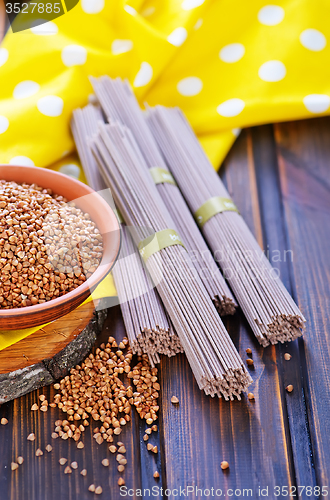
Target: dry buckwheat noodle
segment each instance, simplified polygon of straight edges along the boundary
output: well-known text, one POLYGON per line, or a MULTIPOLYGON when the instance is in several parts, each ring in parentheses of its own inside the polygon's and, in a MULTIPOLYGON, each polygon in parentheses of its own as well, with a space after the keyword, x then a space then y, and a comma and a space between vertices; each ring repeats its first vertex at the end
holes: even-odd
MULTIPOLYGON (((199 387, 204 390, 206 394, 222 396, 226 399, 240 398, 241 391, 246 391, 252 380, 243 363, 191 261, 187 251, 175 237, 172 246, 161 246, 159 250, 149 254, 146 260, 147 267, 176 330, 199 387)), ((110 187, 116 203, 126 223, 133 228, 132 235, 136 245, 142 244, 142 250, 148 249, 144 242, 147 237, 156 239, 165 232, 175 233, 174 224, 158 192, 151 176, 147 169, 144 159, 130 131, 125 127, 116 123, 107 125, 99 123, 99 132, 91 142, 92 150, 106 184, 110 187)))
MULTIPOLYGON (((165 182, 158 182, 157 188, 162 199, 166 206, 187 249, 201 279, 216 307, 220 315, 234 314, 237 305, 196 223, 177 185, 165 182)), ((120 79, 113 80, 105 76, 98 79, 91 79, 96 96, 109 122, 119 122, 125 125, 131 130, 138 145, 144 157, 146 165, 150 170, 156 167, 167 170, 166 164, 148 127, 142 112, 128 82, 124 82, 120 79)))
MULTIPOLYGON (((170 356, 183 351, 180 341, 164 308, 157 291, 152 283, 137 249, 125 224, 121 222, 120 225, 122 238, 120 254, 112 271, 126 330, 133 352, 138 354, 147 353, 152 364, 160 362, 159 354, 170 356)), ((94 190, 100 191, 107 189, 88 144, 88 140, 97 130, 99 121, 103 122, 102 114, 99 108, 88 104, 85 108, 74 110, 71 126, 78 152, 87 181, 94 190)))
MULTIPOLYGON (((306 320, 287 291, 241 216, 236 211, 224 211, 213 216, 204 223, 202 231, 237 299, 239 304, 260 344, 264 346, 293 340, 302 335, 306 320)), ((170 109, 160 106, 148 109, 148 123, 167 162, 170 170, 179 186, 191 210, 195 214, 207 202, 215 197, 230 198, 228 192, 207 158, 187 120, 178 108, 170 109)))

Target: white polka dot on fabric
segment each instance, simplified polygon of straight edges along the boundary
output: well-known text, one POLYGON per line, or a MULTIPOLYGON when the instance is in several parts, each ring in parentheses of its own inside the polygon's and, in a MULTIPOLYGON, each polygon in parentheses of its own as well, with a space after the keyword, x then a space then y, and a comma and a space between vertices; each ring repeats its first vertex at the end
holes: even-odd
POLYGON ((219 56, 222 61, 228 63, 234 63, 238 61, 244 56, 245 52, 245 48, 242 44, 238 43, 235 43, 224 46, 220 51, 219 56))
POLYGON ((0 134, 5 133, 9 126, 9 121, 6 116, 0 115, 0 134))
POLYGON ((279 24, 283 20, 285 13, 284 9, 282 7, 275 5, 267 5, 260 9, 258 13, 258 19, 261 24, 269 26, 273 26, 279 24))
POLYGON ((204 0, 183 0, 182 4, 181 5, 182 9, 186 10, 190 10, 200 6, 206 1, 204 0))
POLYGON ((30 97, 34 95, 38 92, 40 88, 39 84, 33 81, 27 80, 22 82, 21 82, 14 88, 13 95, 15 99, 24 99, 30 97))
POLYGON ((4 48, 0 48, 0 67, 4 65, 7 61, 9 56, 8 50, 4 48))
POLYGON ((37 107, 40 112, 46 116, 52 117, 56 117, 61 115, 63 110, 64 103, 62 99, 58 96, 50 95, 51 96, 47 96, 40 98, 37 102, 37 107))
POLYGON ((312 113, 321 113, 325 112, 329 109, 330 105, 330 96, 325 94, 312 94, 308 95, 303 98, 303 102, 308 111, 312 113))
POLYGON ((200 93, 203 87, 203 83, 201 79, 197 77, 188 77, 178 82, 177 87, 177 89, 180 94, 184 96, 194 96, 200 93))
POLYGON ((241 131, 241 128, 234 128, 233 127, 232 132, 235 137, 238 137, 241 131))
POLYGON ((9 162, 9 164, 13 165, 24 166, 33 166, 35 165, 33 161, 28 157, 24 156, 15 156, 17 157, 13 157, 9 162))
POLYGON ((82 0, 81 2, 81 6, 84 12, 88 14, 96 14, 102 11, 105 5, 105 0, 82 0))
POLYGON ((125 11, 131 15, 135 16, 137 15, 137 11, 132 7, 128 5, 125 5, 124 8, 125 11))
POLYGON ((133 46, 133 42, 131 40, 117 39, 113 41, 111 46, 111 50, 114 55, 117 55, 128 52, 128 51, 132 50, 133 46))
POLYGON ((148 17, 154 14, 154 13, 156 9, 154 6, 151 6, 147 8, 142 11, 141 15, 144 17, 148 17))
POLYGON ((133 85, 135 87, 140 87, 144 86, 148 84, 152 78, 153 72, 153 70, 151 66, 148 62, 142 62, 139 70, 134 80, 133 85))
POLYGON ((201 27, 203 23, 203 19, 201 17, 200 20, 199 18, 194 26, 194 29, 197 30, 201 27))
MULTIPOLYGON (((58 27, 54 22, 50 21, 49 22, 45 22, 42 24, 36 25, 31 27, 31 30, 33 34, 43 36, 47 36, 56 35, 58 32, 58 27)), ((40 20, 36 21, 34 23, 42 21, 40 20)))
POLYGON ((79 45, 72 44, 64 47, 61 53, 61 57, 64 65, 68 67, 80 65, 84 65, 87 60, 87 50, 83 47, 79 45))
POLYGON ((312 51, 320 51, 324 49, 327 43, 326 38, 323 33, 315 29, 306 29, 301 33, 299 38, 302 45, 306 48, 312 51))
POLYGON ((217 111, 220 116, 227 117, 231 117, 239 115, 243 110, 245 106, 245 104, 243 100, 237 98, 233 98, 223 102, 217 107, 217 111))
POLYGON ((81 171, 79 166, 75 164, 64 164, 66 165, 62 165, 59 169, 59 172, 68 176, 72 177, 76 179, 79 179, 81 171))
POLYGON ((167 38, 168 42, 175 46, 180 46, 183 44, 186 39, 188 34, 186 29, 183 27, 177 27, 167 38))
POLYGON ((286 67, 281 61, 273 60, 272 61, 268 61, 260 66, 258 73, 259 77, 263 80, 269 82, 277 82, 283 79, 286 75, 286 67))

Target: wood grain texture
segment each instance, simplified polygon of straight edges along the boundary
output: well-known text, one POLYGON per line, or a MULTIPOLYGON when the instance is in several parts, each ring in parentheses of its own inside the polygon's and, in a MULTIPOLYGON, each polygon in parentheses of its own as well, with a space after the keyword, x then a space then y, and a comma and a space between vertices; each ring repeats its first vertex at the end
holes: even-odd
MULTIPOLYGON (((330 249, 329 245, 330 223, 330 118, 321 118, 312 120, 276 125, 275 130, 279 168, 279 174, 287 232, 294 257, 292 265, 293 276, 298 303, 306 317, 308 327, 303 339, 298 343, 303 376, 300 397, 304 397, 311 442, 311 449, 307 450, 315 473, 317 484, 327 486, 330 481, 330 400, 329 396, 330 378, 330 340, 329 331, 330 309, 330 249)), ((293 422, 292 439, 298 442, 296 426, 293 422)), ((299 471, 299 461, 296 470, 299 471)))
MULTIPOLYGON (((51 434, 54 430, 54 422, 58 419, 63 419, 64 415, 59 408, 50 408, 46 413, 30 411, 31 405, 38 401, 39 394, 44 394, 50 403, 56 393, 52 385, 38 390, 14 401, 3 405, 0 410, 0 418, 5 417, 10 421, 6 426, 0 425, 0 500, 59 500, 89 500, 93 495, 87 490, 90 484, 101 485, 104 492, 101 498, 118 500, 119 495, 117 463, 114 455, 109 452, 107 444, 97 445, 92 436, 92 430, 97 427, 97 422, 92 421, 82 437, 85 447, 77 450, 77 444, 72 440, 64 441, 59 438, 55 440, 51 439, 51 434), (63 457, 67 458, 69 462, 77 461, 79 468, 70 475, 64 475, 64 467, 59 465, 58 460, 63 457), (20 455, 24 457, 24 464, 14 472, 10 472, 10 463, 20 455), (35 432, 36 440, 30 443, 26 438, 30 432, 35 432), (35 457, 36 448, 41 448, 44 452, 43 457, 35 457), (101 461, 107 457, 111 463, 109 467, 102 466, 101 461), (52 452, 46 453, 45 446, 50 443, 53 447, 52 452), (89 472, 85 478, 79 474, 84 467, 89 472)), ((162 479, 155 480, 152 473, 156 470, 161 471, 160 453, 156 456, 146 450, 146 443, 141 439, 144 433, 145 425, 134 410, 131 422, 127 424, 116 441, 124 441, 128 463, 123 476, 128 488, 150 488, 155 485, 162 485, 162 479)), ((98 338, 93 350, 103 342, 106 342, 109 335, 114 335, 119 342, 124 336, 125 330, 118 305, 111 309, 101 334, 98 338)), ((151 441, 160 448, 158 433, 153 433, 151 441)), ((134 494, 131 498, 140 498, 134 494)))
POLYGON ((4 374, 27 367, 31 365, 53 357, 77 337, 92 319, 94 311, 94 306, 93 302, 89 302, 52 323, 39 330, 15 344, 6 348, 0 352, 0 374, 4 374))
MULTIPOLYGON (((241 489, 252 489, 255 499, 259 485, 264 488, 268 486, 271 490, 277 485, 294 485, 294 470, 292 465, 290 444, 286 430, 282 381, 279 374, 275 347, 262 348, 257 342, 244 319, 239 314, 227 320, 226 325, 243 359, 247 358, 245 351, 247 347, 252 348, 255 367, 251 372, 254 382, 251 389, 255 396, 255 401, 250 403, 245 396, 242 401, 226 402, 222 400, 206 398, 200 393, 183 356, 168 360, 162 358, 162 427, 166 473, 166 483, 169 488, 174 488, 180 485, 195 485, 200 488, 241 489), (231 466, 228 472, 222 472, 219 466, 222 460, 227 460, 231 466), (181 401, 179 408, 173 407, 170 402, 171 395, 176 395, 181 401)), ((221 170, 221 175, 241 213, 256 236, 262 243, 262 225, 258 200, 255 164, 252 152, 252 140, 251 129, 242 133, 221 170)))
POLYGON ((0 43, 3 37, 4 37, 6 25, 6 19, 5 6, 3 0, 0 0, 0 43))
POLYGON ((76 207, 89 215, 90 219, 94 222, 102 237, 102 258, 95 270, 85 281, 76 288, 51 300, 28 307, 0 309, 0 329, 7 330, 15 330, 21 328, 24 321, 24 328, 36 327, 61 318, 81 305, 91 294, 111 270, 118 256, 120 247, 120 231, 118 221, 110 205, 96 192, 87 185, 74 178, 46 168, 39 168, 34 166, 10 165, 0 165, 0 179, 8 181, 13 181, 19 183, 33 183, 46 188, 52 187, 53 193, 61 195, 68 201, 74 201, 76 207))
MULTIPOLYGON (((27 394, 32 391, 53 383, 57 379, 66 376, 71 368, 77 365, 86 355, 95 343, 97 336, 100 332, 106 318, 106 311, 100 310, 96 311, 90 303, 85 309, 86 320, 81 323, 82 318, 78 318, 72 327, 72 321, 68 322, 71 328, 63 329, 63 331, 68 333, 68 338, 65 342, 62 340, 55 345, 51 337, 52 333, 56 338, 58 330, 54 333, 54 328, 49 331, 51 351, 47 349, 47 336, 43 331, 44 350, 42 344, 36 344, 36 340, 31 335, 29 347, 32 357, 36 352, 40 352, 41 361, 22 367, 6 373, 0 374, 0 404, 7 402, 27 394), (42 357, 51 353, 53 357, 42 357)), ((3 356, 2 361, 8 366, 7 357, 3 356)), ((28 357, 20 352, 23 358, 28 362, 28 357)), ((103 300, 96 306, 101 307, 103 300)), ((62 318, 62 324, 66 323, 62 318)), ((10 353, 8 359, 11 362, 10 353)))

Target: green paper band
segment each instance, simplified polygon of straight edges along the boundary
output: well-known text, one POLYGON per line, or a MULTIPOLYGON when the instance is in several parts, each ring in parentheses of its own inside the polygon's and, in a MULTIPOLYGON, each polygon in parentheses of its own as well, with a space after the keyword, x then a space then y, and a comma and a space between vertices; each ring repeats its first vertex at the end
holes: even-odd
POLYGON ((154 167, 150 169, 150 172, 153 178, 155 184, 170 183, 168 184, 176 185, 176 183, 172 175, 168 170, 158 167, 154 167))
POLYGON ((238 209, 230 198, 218 197, 213 197, 203 204, 195 213, 195 219, 200 228, 202 228, 206 222, 214 216, 220 213, 227 211, 234 211, 239 213, 238 209))
POLYGON ((165 229, 156 233, 141 241, 138 246, 141 257, 146 262, 149 257, 155 253, 159 251, 168 247, 176 245, 180 245, 185 248, 183 243, 180 237, 176 231, 171 229, 165 229))

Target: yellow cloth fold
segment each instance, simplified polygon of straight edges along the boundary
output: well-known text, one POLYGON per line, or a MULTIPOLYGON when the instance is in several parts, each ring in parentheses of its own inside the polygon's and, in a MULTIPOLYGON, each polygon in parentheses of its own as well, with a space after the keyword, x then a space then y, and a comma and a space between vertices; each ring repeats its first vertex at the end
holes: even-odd
MULTIPOLYGON (((51 323, 47 323, 42 325, 32 328, 17 330, 0 330, 0 351, 16 343, 32 334, 38 330, 51 323)), ((98 286, 94 291, 90 297, 89 297, 80 305, 105 297, 115 296, 116 292, 114 285, 112 276, 109 274, 98 286)))
MULTIPOLYGON (((270 3, 266 0, 129 0, 80 0, 79 4, 63 16, 45 24, 17 33, 9 31, 0 47, 0 162, 53 168, 85 181, 80 165, 75 153, 69 123, 73 109, 85 105, 92 90, 88 77, 106 74, 128 78, 141 104, 179 106, 185 112, 214 166, 218 167, 230 148, 241 127, 269 122, 289 120, 328 114, 330 109, 330 2, 323 0, 275 0, 270 3)), ((30 333, 24 332, 0 333, 0 349, 17 341, 30 333)), ((116 293, 112 284, 107 293, 116 293)))
MULTIPOLYGON (((186 113, 215 167, 222 161, 235 138, 238 128, 261 123, 302 118, 328 113, 330 108, 330 3, 325 0, 279 0, 269 3, 265 0, 156 0, 81 0, 77 6, 60 18, 31 29, 16 33, 9 32, 2 43, 0 51, 0 161, 50 166, 74 150, 68 123, 73 109, 86 104, 92 89, 87 76, 105 74, 129 78, 141 103, 177 105, 186 113)), ((67 159, 59 167, 79 177, 79 161, 67 159)))

